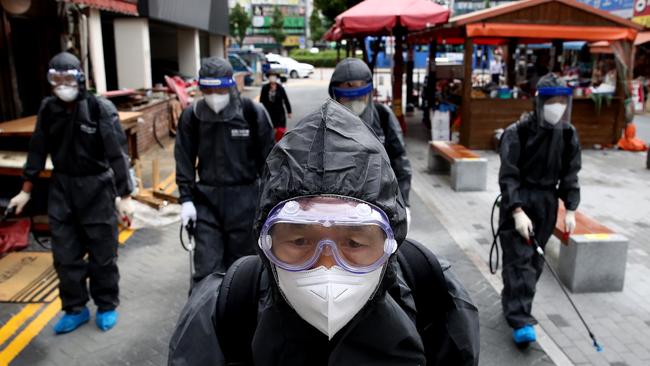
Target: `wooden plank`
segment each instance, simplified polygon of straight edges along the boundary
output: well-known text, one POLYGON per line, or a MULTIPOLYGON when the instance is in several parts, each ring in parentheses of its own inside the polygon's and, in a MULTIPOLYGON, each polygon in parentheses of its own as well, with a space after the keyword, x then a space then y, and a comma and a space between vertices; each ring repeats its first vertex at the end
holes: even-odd
POLYGON ((450 143, 443 141, 432 141, 431 144, 431 148, 438 152, 442 155, 448 160, 463 159, 475 159, 480 158, 480 156, 463 146, 459 144, 450 143))
MULTIPOLYGON (((13 176, 22 176, 25 163, 26 163, 28 153, 19 151, 0 151, 0 175, 13 176)), ((52 162, 49 156, 48 156, 44 170, 40 172, 39 177, 44 178, 48 178, 52 175, 53 166, 52 162)))
MULTIPOLYGON (((35 128, 37 115, 26 117, 1 123, 0 124, 0 136, 16 136, 29 137, 32 135, 35 128)), ((136 123, 138 118, 142 117, 144 113, 138 112, 119 112, 120 121, 125 129, 129 128, 136 123)))
MULTIPOLYGON (((595 220, 579 211, 576 211, 576 227, 574 233, 571 235, 605 235, 614 234, 615 232, 604 225, 601 224, 595 220)), ((562 201, 559 201, 558 213, 554 231, 554 235, 564 243, 566 244, 567 241, 564 233, 566 210, 562 201)))
POLYGON ((156 198, 167 201, 169 203, 175 203, 175 204, 179 203, 179 198, 165 192, 155 191, 153 191, 153 196, 156 198))

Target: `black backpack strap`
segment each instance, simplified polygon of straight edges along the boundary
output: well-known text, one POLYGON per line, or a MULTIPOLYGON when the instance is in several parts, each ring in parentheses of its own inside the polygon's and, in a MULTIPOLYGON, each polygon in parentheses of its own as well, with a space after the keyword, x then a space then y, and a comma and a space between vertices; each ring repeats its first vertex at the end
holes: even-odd
POLYGON ((258 255, 250 255, 239 259, 229 268, 223 280, 217 305, 218 327, 218 337, 228 365, 247 364, 252 364, 252 355, 251 346, 257 323, 260 281, 263 271, 263 264, 258 255))
POLYGON ((407 239, 399 248, 397 254, 397 259, 406 281, 412 292, 417 311, 416 318, 416 326, 424 344, 427 361, 427 365, 478 365, 478 311, 473 305, 464 291, 452 276, 446 277, 444 272, 449 266, 443 267, 433 253, 421 244, 407 239), (470 316, 464 317, 465 313, 470 316), (449 284, 454 288, 450 289, 449 284), (457 298, 457 294, 462 296, 457 298))

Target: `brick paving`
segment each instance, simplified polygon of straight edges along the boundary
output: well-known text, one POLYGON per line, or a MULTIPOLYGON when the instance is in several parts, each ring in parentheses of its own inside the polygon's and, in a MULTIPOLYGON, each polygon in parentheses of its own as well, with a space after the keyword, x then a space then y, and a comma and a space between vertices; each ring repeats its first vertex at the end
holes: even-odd
MULTIPOLYGON (((645 169, 645 154, 610 150, 606 151, 586 150, 583 154, 583 169, 580 175, 582 190, 582 202, 579 209, 617 232, 630 238, 624 290, 620 292, 583 294, 572 295, 575 301, 605 348, 605 352, 596 354, 587 335, 551 275, 546 271, 539 282, 533 310, 543 329, 573 364, 608 365, 650 365, 650 250, 650 170, 645 169)), ((454 192, 449 185, 449 178, 444 175, 432 175, 425 172, 427 148, 420 123, 413 118, 407 140, 409 154, 414 168, 414 186, 417 193, 424 191, 431 196, 439 218, 464 250, 479 258, 478 267, 485 273, 491 239, 489 221, 492 204, 499 192, 497 180, 500 158, 493 152, 483 150, 480 154, 488 159, 488 184, 486 192, 454 192)), ((550 262, 555 263, 559 252, 559 242, 552 237, 547 250, 550 262)), ((502 286, 499 275, 491 280, 499 290, 502 286)))

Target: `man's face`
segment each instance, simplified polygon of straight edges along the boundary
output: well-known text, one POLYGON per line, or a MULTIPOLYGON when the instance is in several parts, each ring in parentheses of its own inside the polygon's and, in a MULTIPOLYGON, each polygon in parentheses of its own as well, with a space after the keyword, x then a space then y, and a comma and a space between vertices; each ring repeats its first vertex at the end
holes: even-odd
POLYGON ((224 95, 229 93, 229 88, 202 88, 201 90, 204 95, 210 95, 215 94, 224 95))

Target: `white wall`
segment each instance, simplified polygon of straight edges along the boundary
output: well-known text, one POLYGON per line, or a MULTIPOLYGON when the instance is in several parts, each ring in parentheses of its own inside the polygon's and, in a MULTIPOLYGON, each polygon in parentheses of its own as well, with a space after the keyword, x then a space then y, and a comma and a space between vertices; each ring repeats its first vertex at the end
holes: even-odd
POLYGON ((218 35, 209 35, 209 52, 210 56, 214 57, 215 56, 224 58, 226 57, 225 50, 225 41, 224 36, 218 35))
POLYGON ((104 59, 103 40, 100 11, 98 9, 90 8, 89 18, 88 16, 89 48, 90 58, 92 65, 92 77, 98 94, 103 93, 107 91, 104 59))
POLYGON ((114 20, 114 25, 116 56, 116 62, 118 78, 118 86, 120 89, 127 88, 152 88, 151 58, 148 20, 145 18, 121 18, 114 20))
POLYGON ((178 35, 177 40, 178 44, 178 56, 179 72, 184 75, 192 77, 197 77, 200 66, 200 46, 199 31, 196 29, 177 29, 178 35))

